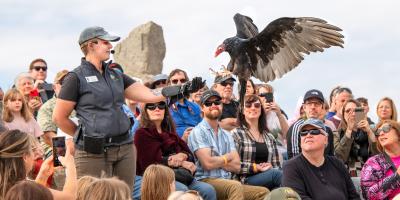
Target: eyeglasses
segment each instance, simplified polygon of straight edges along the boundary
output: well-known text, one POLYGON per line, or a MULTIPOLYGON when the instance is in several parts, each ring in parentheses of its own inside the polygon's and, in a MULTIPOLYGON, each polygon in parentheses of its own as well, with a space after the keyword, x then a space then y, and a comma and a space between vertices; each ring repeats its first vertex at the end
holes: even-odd
POLYGON ((390 131, 392 127, 390 124, 386 124, 384 125, 380 128, 376 130, 375 135, 378 136, 379 136, 382 131, 385 133, 391 132, 390 131))
POLYGON ((247 108, 251 108, 253 104, 255 108, 260 108, 261 107, 261 103, 257 102, 252 102, 254 103, 250 102, 245 102, 245 107, 247 108))
POLYGON ((146 104, 145 108, 151 110, 155 110, 157 108, 161 110, 164 110, 166 107, 166 103, 164 102, 161 102, 157 103, 150 103, 146 104))
POLYGON ((311 129, 309 130, 305 130, 300 132, 300 136, 303 137, 308 135, 309 134, 316 136, 316 135, 325 134, 319 129, 311 129))
POLYGON ((96 41, 92 41, 92 43, 97 44, 99 44, 99 41, 103 44, 106 45, 112 44, 108 41, 104 40, 95 40, 96 41))
POLYGON ((183 83, 187 82, 187 80, 185 79, 174 79, 170 81, 174 84, 178 84, 178 82, 183 83))
POLYGON ((41 71, 47 71, 47 66, 33 66, 33 69, 37 71, 43 70, 41 71))
POLYGON ((217 106, 221 104, 221 101, 213 101, 211 102, 207 101, 203 104, 207 107, 209 107, 213 105, 211 104, 217 105, 217 106))
POLYGON ((349 108, 345 110, 345 113, 350 114, 348 113, 355 112, 355 109, 349 108))
POLYGON ((234 84, 234 82, 230 81, 223 81, 225 82, 221 82, 220 84, 225 87, 228 85, 230 85, 232 88, 234 84))

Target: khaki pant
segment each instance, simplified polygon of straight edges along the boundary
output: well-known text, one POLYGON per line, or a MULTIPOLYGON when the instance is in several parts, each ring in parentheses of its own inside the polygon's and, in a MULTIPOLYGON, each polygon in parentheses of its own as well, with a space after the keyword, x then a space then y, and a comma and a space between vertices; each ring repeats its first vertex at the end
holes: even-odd
POLYGON ((268 188, 258 186, 254 186, 242 184, 239 181, 219 178, 206 178, 200 180, 211 185, 215 188, 217 195, 218 200, 263 200, 265 197, 269 192, 268 188))
POLYGON ((136 149, 132 143, 119 146, 109 147, 105 153, 99 154, 94 154, 84 151, 76 149, 75 152, 75 159, 77 171, 78 178, 87 175, 97 177, 101 177, 103 173, 108 177, 112 177, 115 176, 127 183, 131 191, 133 188, 136 171, 136 149))

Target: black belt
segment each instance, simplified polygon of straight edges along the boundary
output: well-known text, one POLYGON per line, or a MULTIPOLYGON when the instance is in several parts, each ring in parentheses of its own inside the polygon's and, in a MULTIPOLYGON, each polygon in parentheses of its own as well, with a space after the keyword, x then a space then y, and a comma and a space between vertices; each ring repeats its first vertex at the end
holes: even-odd
POLYGON ((127 132, 121 135, 109 137, 105 137, 105 142, 106 144, 113 143, 120 143, 124 141, 129 138, 129 129, 127 132))

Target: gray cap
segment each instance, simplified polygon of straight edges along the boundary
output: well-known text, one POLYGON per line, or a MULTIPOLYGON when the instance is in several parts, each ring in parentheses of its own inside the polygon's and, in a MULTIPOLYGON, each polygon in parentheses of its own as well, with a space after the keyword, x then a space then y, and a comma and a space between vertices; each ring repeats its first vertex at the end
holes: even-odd
POLYGON ((168 78, 168 76, 164 74, 158 74, 154 76, 153 77, 152 79, 153 83, 157 81, 163 80, 167 80, 168 78))
POLYGON ((224 76, 216 76, 214 80, 214 83, 218 83, 217 84, 225 81, 231 79, 229 80, 235 81, 237 80, 230 75, 226 75, 224 76))
POLYGON ((308 125, 312 126, 316 128, 321 129, 323 130, 325 135, 327 136, 328 135, 326 131, 325 125, 322 120, 317 119, 313 118, 308 118, 310 119, 305 120, 303 124, 301 126, 299 130, 300 130, 304 129, 302 128, 308 125))
POLYGON ((89 27, 83 30, 80 35, 79 40, 79 45, 91 39, 96 38, 97 38, 108 41, 115 42, 121 39, 119 38, 121 37, 117 36, 111 35, 101 27, 95 26, 93 27, 89 27))
POLYGON ((218 92, 215 92, 217 91, 210 89, 212 90, 207 90, 204 92, 203 93, 200 99, 201 103, 202 104, 203 104, 210 98, 214 96, 220 98, 218 99, 222 99, 218 92))

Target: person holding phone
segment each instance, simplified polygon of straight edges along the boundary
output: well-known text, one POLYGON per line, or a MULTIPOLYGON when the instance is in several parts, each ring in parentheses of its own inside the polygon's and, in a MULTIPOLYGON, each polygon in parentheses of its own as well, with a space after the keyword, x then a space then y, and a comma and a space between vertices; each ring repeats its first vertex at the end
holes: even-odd
POLYGON ((370 127, 365 115, 362 109, 360 109, 361 105, 356 100, 350 99, 344 103, 341 113, 343 113, 343 118, 339 127, 338 132, 335 138, 335 155, 345 163, 348 167, 352 176, 355 177, 359 174, 360 169, 361 171, 362 166, 368 158, 376 153, 376 139, 374 133, 370 127), (357 119, 356 116, 356 110, 358 110, 359 115, 364 117, 361 119, 357 119), (359 120, 358 122, 355 120, 359 120))

